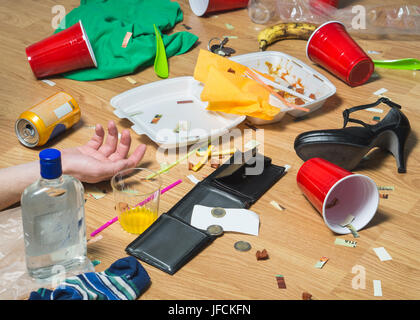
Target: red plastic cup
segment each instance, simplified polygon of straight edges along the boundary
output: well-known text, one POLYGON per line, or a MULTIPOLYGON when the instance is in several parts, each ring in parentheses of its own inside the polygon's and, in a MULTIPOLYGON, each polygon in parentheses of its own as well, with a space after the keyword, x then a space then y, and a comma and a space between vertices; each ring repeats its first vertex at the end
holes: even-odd
POLYGON ((314 5, 319 4, 323 4, 331 6, 337 8, 339 3, 339 0, 310 0, 310 4, 314 6, 314 5))
POLYGON ((36 43, 31 45, 26 48, 26 52, 28 60, 34 74, 37 78, 41 78, 74 70, 91 67, 97 67, 96 59, 92 48, 81 21, 64 30, 36 43))
POLYGON ((379 194, 375 182, 369 177, 359 174, 355 174, 321 158, 312 158, 304 163, 299 170, 297 176, 297 184, 310 203, 315 207, 322 216, 326 225, 334 232, 340 234, 348 234, 350 230, 339 225, 344 222, 349 215, 355 216, 351 224, 356 230, 360 230, 368 224, 376 213, 379 202, 379 194))
POLYGON ((241 8, 247 7, 249 0, 188 0, 192 11, 198 16, 202 16, 206 14, 211 12, 222 11, 226 11, 241 8))
POLYGON ((307 57, 312 61, 320 65, 352 87, 360 85, 368 81, 374 70, 374 64, 372 60, 354 40, 350 36, 341 22, 335 21, 331 21, 323 24, 314 31, 308 41, 306 49, 307 57))
POLYGON ((330 16, 338 7, 339 0, 309 0, 309 6, 312 13, 319 16, 330 16))

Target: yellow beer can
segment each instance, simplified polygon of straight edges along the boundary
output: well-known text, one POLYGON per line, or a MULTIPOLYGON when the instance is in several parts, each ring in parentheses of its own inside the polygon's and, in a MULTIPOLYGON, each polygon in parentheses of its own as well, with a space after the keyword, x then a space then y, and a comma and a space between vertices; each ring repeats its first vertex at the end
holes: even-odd
POLYGON ((59 92, 39 103, 20 115, 15 124, 15 132, 20 142, 27 147, 34 147, 43 145, 58 135, 71 127, 79 121, 81 117, 81 112, 77 102, 72 96, 64 92, 59 92))

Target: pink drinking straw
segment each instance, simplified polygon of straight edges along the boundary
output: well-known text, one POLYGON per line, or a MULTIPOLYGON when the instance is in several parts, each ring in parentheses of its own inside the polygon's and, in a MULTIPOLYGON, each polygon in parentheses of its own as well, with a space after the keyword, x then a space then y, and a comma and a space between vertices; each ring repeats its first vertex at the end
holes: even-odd
MULTIPOLYGON (((118 215, 107 222, 96 230, 91 233, 90 236, 93 237, 111 225, 117 221, 118 221, 118 215)), ((182 182, 182 180, 180 179, 161 190, 160 193, 161 195, 168 191, 174 187, 182 182)), ((150 196, 135 206, 142 206, 153 199, 154 198, 153 194, 152 196, 150 196)))

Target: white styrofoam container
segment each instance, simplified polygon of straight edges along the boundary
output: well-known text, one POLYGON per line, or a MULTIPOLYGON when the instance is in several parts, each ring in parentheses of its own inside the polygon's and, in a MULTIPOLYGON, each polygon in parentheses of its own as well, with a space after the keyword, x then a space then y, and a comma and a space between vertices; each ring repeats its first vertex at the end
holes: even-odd
MULTIPOLYGON (((274 69, 279 68, 278 74, 287 74, 281 78, 276 76, 276 81, 286 87, 299 81, 303 86, 305 90, 305 96, 309 96, 312 92, 316 98, 313 102, 308 102, 301 106, 309 109, 309 112, 304 111, 287 107, 283 104, 281 111, 273 120, 264 120, 256 118, 248 117, 249 120, 255 124, 266 124, 279 122, 286 112, 295 117, 300 117, 312 112, 322 107, 322 106, 327 99, 336 93, 336 87, 324 76, 301 61, 291 56, 281 52, 273 51, 265 51, 252 53, 231 57, 230 59, 243 65, 261 72, 269 74, 269 69, 265 62, 270 63, 274 69)), ((281 104, 283 103, 279 100, 277 101, 281 104)))
POLYGON ((164 148, 171 148, 203 142, 223 135, 243 121, 247 117, 206 110, 208 103, 200 100, 200 96, 204 85, 190 76, 162 80, 139 86, 124 92, 112 98, 110 102, 111 106, 115 108, 114 114, 120 118, 126 118, 133 123, 132 129, 139 135, 145 134, 156 143, 164 148), (174 132, 179 121, 188 121, 190 125, 187 137, 174 132), (162 118, 155 124, 150 123, 156 114, 163 114, 162 118), (192 100, 192 103, 178 104, 177 101, 192 100))

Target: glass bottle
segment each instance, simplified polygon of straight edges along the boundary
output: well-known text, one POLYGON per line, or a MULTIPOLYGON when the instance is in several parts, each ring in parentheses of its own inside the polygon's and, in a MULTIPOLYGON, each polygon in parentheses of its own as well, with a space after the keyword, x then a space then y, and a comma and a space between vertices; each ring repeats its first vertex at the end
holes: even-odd
POLYGON ((28 272, 33 278, 44 279, 53 276, 57 271, 57 266, 66 272, 83 266, 90 261, 87 257, 86 232, 84 206, 84 189, 80 181, 68 175, 62 175, 61 154, 59 150, 53 149, 45 149, 39 153, 41 178, 26 188, 21 197, 22 217, 24 235, 26 262, 28 272))

